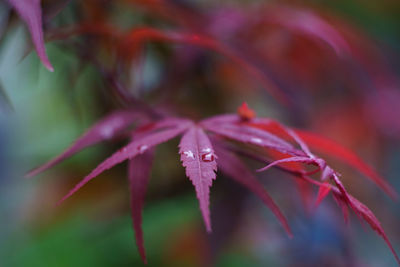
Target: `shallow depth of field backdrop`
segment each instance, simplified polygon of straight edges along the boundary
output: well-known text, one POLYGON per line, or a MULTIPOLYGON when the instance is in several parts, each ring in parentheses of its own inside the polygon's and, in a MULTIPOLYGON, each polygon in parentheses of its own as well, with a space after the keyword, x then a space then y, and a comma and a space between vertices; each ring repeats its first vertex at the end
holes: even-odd
MULTIPOLYGON (((197 120, 222 113, 234 113, 244 100, 259 116, 268 117, 294 128, 307 130, 335 141, 355 152, 400 193, 400 0, 277 1, 141 0, 71 0, 42 0, 43 22, 46 50, 55 72, 50 72, 39 61, 26 26, 7 1, 0 1, 0 266, 143 266, 136 247, 130 214, 129 193, 125 162, 105 172, 59 206, 54 206, 71 188, 101 162, 127 141, 123 138, 90 147, 41 174, 29 179, 24 178, 25 173, 59 154, 89 127, 112 110, 128 106, 124 95, 115 93, 115 79, 124 86, 124 92, 141 101, 133 104, 157 109, 163 113, 197 120), (124 44, 118 43, 113 36, 120 32, 129 32, 134 29, 142 30, 124 44), (218 41, 223 47, 197 39, 204 35, 218 41), (149 32, 150 28, 170 35, 166 37, 156 32, 149 32), (115 55, 116 51, 125 51, 122 59, 115 55), (124 62, 116 67, 116 59, 124 62)), ((144 241, 149 266, 396 266, 396 261, 383 240, 352 212, 348 225, 344 221, 340 208, 330 196, 315 209, 316 188, 299 185, 289 174, 275 169, 256 174, 286 216, 295 236, 291 240, 272 214, 255 195, 219 174, 211 189, 210 205, 213 234, 206 233, 193 186, 187 177, 179 159, 178 140, 173 140, 157 148, 143 214, 144 241)), ((338 159, 322 151, 321 155, 339 172, 348 191, 369 207, 380 221, 396 251, 400 252, 400 206, 363 175, 338 159)), ((251 170, 263 167, 259 162, 246 161, 251 170)))

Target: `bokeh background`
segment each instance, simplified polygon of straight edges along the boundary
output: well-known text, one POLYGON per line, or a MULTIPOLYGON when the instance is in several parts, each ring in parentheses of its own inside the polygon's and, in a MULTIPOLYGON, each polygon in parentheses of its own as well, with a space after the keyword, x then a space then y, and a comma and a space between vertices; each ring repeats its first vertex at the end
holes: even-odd
MULTIPOLYGON (((265 90, 265 85, 226 57, 203 47, 165 42, 147 42, 133 60, 120 65, 119 75, 129 93, 170 114, 197 119, 220 113, 234 112, 244 100, 261 116, 271 117, 292 127, 309 130, 330 138, 353 150, 372 166, 400 192, 400 56, 400 2, 396 0, 366 1, 352 0, 322 1, 206 1, 192 0, 158 1, 49 1, 42 1, 47 52, 55 70, 52 74, 42 66, 32 47, 26 27, 4 0, 0 4, 0 266, 143 266, 136 248, 129 210, 129 197, 125 163, 105 172, 59 207, 54 205, 71 187, 124 142, 120 140, 91 147, 37 177, 24 179, 25 173, 60 153, 91 125, 111 110, 128 105, 113 93, 100 67, 113 69, 115 44, 111 38, 90 30, 74 36, 58 34, 64 29, 84 22, 102 32, 104 23, 114 25, 116 29, 125 30, 144 25, 167 31, 198 32, 205 33, 228 45, 270 79, 289 101, 284 105, 265 90)), ((149 266, 396 266, 395 260, 381 238, 353 215, 348 225, 344 224, 340 209, 331 198, 327 198, 317 210, 311 209, 314 198, 304 199, 288 174, 273 170, 257 175, 289 219, 295 237, 290 240, 271 214, 256 197, 219 174, 211 191, 212 235, 206 235, 193 188, 180 165, 176 139, 158 148, 145 205, 143 227, 149 266)), ((342 174, 343 182, 351 193, 370 207, 380 220, 396 251, 400 252, 400 206, 356 171, 334 159, 327 158, 342 174)))

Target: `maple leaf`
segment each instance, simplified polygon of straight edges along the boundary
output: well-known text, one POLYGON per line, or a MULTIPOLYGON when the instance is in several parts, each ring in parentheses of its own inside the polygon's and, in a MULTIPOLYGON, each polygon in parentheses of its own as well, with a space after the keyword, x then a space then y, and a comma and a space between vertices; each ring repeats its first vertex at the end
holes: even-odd
POLYGON ((26 24, 28 28, 31 35, 32 41, 35 47, 37 53, 44 66, 50 71, 53 72, 54 70, 49 60, 45 50, 44 39, 43 35, 42 22, 42 11, 40 5, 40 0, 7 0, 11 6, 15 9, 21 18, 26 24))
MULTIPOLYGON (((142 259, 146 262, 143 234, 141 225, 145 194, 151 169, 154 147, 175 137, 182 135, 179 145, 179 154, 187 176, 194 185, 200 209, 207 231, 212 232, 209 207, 210 203, 209 199, 211 184, 216 178, 217 166, 229 177, 247 188, 260 198, 267 207, 272 211, 288 234, 292 236, 288 222, 279 208, 260 183, 239 159, 228 149, 223 145, 232 141, 257 146, 278 152, 286 157, 274 161, 258 171, 264 171, 272 167, 280 167, 298 176, 305 185, 309 183, 320 186, 316 202, 317 206, 331 191, 334 198, 342 209, 345 219, 348 220, 348 205, 367 222, 375 231, 381 235, 397 259, 398 257, 377 219, 368 208, 349 194, 340 180, 337 172, 327 165, 325 161, 312 153, 308 146, 296 132, 279 124, 280 132, 279 136, 267 130, 254 127, 252 123, 273 123, 271 119, 261 118, 243 118, 239 108, 239 115, 233 114, 220 115, 205 119, 197 123, 187 119, 177 118, 167 118, 143 124, 132 131, 132 140, 125 146, 106 159, 62 198, 58 204, 67 199, 88 182, 106 170, 124 161, 129 159, 128 173, 131 195, 131 211, 137 246, 142 259), (310 172, 296 165, 296 169, 292 170, 281 165, 290 162, 312 164, 318 168, 310 172), (308 177, 307 175, 320 171, 322 183, 308 177), (208 136, 207 131, 212 135, 212 143, 208 136), (328 180, 336 185, 331 185, 328 180)), ((54 165, 82 149, 101 141, 111 138, 123 130, 135 120, 142 120, 141 114, 130 111, 118 111, 106 117, 90 129, 68 149, 58 157, 31 172, 30 175, 36 174, 54 165)))
POLYGON ((186 176, 189 177, 196 189, 197 198, 199 199, 200 207, 206 227, 208 232, 211 232, 211 226, 209 210, 209 189, 211 186, 213 181, 216 177, 215 173, 217 169, 216 157, 210 141, 204 131, 200 128, 196 126, 192 126, 183 136, 179 145, 182 164, 186 169, 186 176))

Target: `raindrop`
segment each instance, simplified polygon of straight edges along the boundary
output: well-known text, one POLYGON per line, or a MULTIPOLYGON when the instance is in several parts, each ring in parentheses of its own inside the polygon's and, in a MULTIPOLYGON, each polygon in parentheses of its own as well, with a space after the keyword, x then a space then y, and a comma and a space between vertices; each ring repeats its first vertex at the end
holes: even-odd
POLYGON ((194 155, 192 151, 188 150, 190 151, 186 151, 182 152, 184 153, 185 156, 186 154, 186 157, 194 159, 194 155))
POLYGON ((207 154, 202 154, 201 158, 202 160, 202 161, 206 162, 210 162, 214 161, 214 155, 211 153, 205 153, 207 154))
POLYGON ((125 152, 128 150, 126 149, 128 148, 124 147, 120 149, 119 148, 119 152, 125 152))
POLYGON ((210 153, 211 152, 211 148, 204 148, 206 149, 202 149, 202 152, 206 153, 210 153))
POLYGON ((258 143, 258 144, 262 143, 262 139, 258 138, 251 138, 251 142, 258 143))
POLYGON ((145 152, 148 148, 148 146, 146 145, 142 145, 138 147, 139 152, 141 153, 145 152))
POLYGON ((100 132, 101 136, 106 139, 110 139, 113 136, 114 130, 112 127, 106 126, 102 128, 101 127, 100 132))

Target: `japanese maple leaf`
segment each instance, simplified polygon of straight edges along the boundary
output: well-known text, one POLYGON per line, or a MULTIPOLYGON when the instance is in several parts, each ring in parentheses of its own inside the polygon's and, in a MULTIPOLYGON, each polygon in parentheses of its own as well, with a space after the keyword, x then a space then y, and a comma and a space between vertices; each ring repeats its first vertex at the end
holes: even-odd
POLYGON ((226 143, 232 145, 232 141, 242 143, 246 146, 255 146, 262 148, 270 149, 289 156, 288 158, 280 159, 267 165, 263 170, 289 162, 295 162, 315 165, 320 173, 323 184, 307 177, 308 172, 300 170, 297 174, 305 181, 324 186, 319 193, 319 203, 334 188, 335 196, 344 210, 347 204, 365 219, 385 240, 397 258, 396 254, 388 240, 375 216, 364 206, 348 194, 340 180, 338 173, 328 166, 324 160, 314 155, 303 140, 291 129, 284 127, 286 141, 274 133, 251 126, 254 121, 270 121, 269 119, 253 118, 252 112, 241 109, 239 115, 233 114, 220 115, 203 120, 197 123, 188 119, 178 118, 166 118, 155 121, 149 123, 140 113, 132 111, 118 111, 106 117, 90 129, 69 148, 59 156, 28 174, 33 175, 41 172, 84 148, 99 142, 113 137, 125 130, 135 121, 141 126, 131 130, 131 141, 101 163, 57 203, 60 204, 72 195, 83 186, 101 173, 124 161, 129 160, 128 168, 131 196, 131 202, 133 225, 135 231, 137 247, 142 258, 146 263, 143 235, 141 225, 145 194, 151 168, 154 148, 158 145, 176 137, 182 136, 179 145, 179 152, 182 164, 186 171, 186 175, 194 185, 200 209, 207 231, 212 232, 209 207, 210 203, 209 199, 211 184, 216 178, 216 172, 219 166, 226 175, 239 183, 257 195, 274 214, 291 237, 292 235, 289 224, 281 211, 259 182, 234 153, 227 148, 226 143), (335 188, 327 182, 328 180, 335 184, 335 188))

